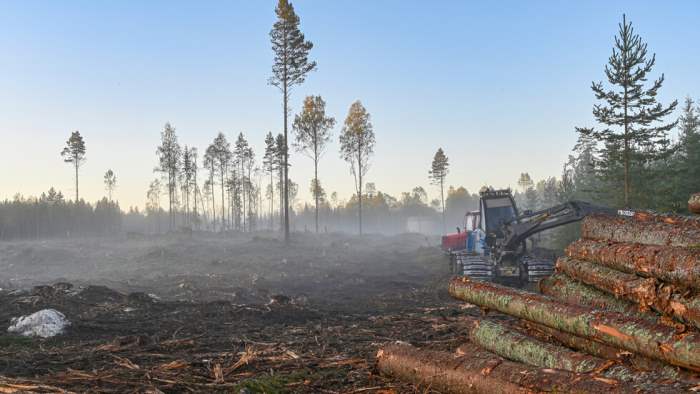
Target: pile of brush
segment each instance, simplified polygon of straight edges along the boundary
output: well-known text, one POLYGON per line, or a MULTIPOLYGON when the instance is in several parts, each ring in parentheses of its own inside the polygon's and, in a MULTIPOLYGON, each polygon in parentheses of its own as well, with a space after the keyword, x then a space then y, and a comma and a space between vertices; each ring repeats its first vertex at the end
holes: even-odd
POLYGON ((470 393, 571 392, 622 392, 671 393, 700 391, 700 266, 700 220, 687 217, 637 213, 630 217, 590 216, 582 223, 582 238, 568 246, 565 256, 557 260, 557 273, 539 283, 542 295, 465 278, 454 278, 448 287, 452 296, 490 311, 483 318, 465 318, 470 340, 453 353, 422 350, 400 342, 384 347, 378 352, 378 367, 384 373, 444 392, 470 393))

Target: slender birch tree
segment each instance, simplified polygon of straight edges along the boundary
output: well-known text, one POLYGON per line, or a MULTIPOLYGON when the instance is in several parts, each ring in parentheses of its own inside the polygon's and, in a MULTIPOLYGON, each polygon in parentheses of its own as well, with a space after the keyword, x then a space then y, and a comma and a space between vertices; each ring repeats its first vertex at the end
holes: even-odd
POLYGON ((355 180, 355 185, 358 201, 358 207, 359 233, 362 234, 362 191, 363 179, 369 169, 369 160, 374 150, 375 140, 375 136, 369 113, 368 113, 359 100, 352 104, 346 117, 340 138, 340 157, 350 164, 350 168, 355 180))

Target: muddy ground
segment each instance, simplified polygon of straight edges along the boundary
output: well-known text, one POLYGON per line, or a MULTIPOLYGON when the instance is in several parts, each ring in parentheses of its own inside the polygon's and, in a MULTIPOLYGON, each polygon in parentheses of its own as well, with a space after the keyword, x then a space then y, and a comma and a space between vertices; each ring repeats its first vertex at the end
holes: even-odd
POLYGON ((428 387, 415 388, 376 375, 374 353, 385 342, 401 340, 423 347, 454 348, 466 338, 459 325, 460 315, 478 312, 448 298, 446 284, 451 272, 446 258, 435 246, 439 240, 413 234, 394 236, 364 236, 296 234, 291 245, 286 247, 273 233, 252 235, 232 234, 171 235, 155 237, 133 235, 117 239, 50 240, 0 243, 0 389, 15 387, 18 391, 135 392, 287 392, 364 393, 430 392, 428 387), (64 335, 44 340, 12 336, 5 332, 12 318, 45 308, 54 308, 65 314, 72 324, 64 335))

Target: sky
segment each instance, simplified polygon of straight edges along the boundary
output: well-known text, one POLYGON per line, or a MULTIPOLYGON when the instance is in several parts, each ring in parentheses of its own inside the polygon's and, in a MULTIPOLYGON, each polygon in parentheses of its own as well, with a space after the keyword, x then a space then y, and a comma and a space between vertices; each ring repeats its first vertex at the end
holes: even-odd
MULTIPOLYGON (((321 95, 327 101, 327 110, 341 125, 352 102, 359 99, 371 114, 377 142, 367 178, 377 189, 396 196, 420 184, 435 198, 439 191, 428 182, 428 170, 435 151, 442 146, 451 161, 448 185, 463 185, 473 193, 486 184, 500 187, 515 186, 520 172, 528 172, 535 179, 558 175, 576 140, 575 126, 593 126, 591 82, 601 80, 623 12, 658 58, 652 79, 664 73, 667 80, 658 97, 663 104, 689 96, 700 97, 699 2, 607 1, 353 1, 293 0, 305 36, 315 44, 309 56, 319 64, 304 84, 293 89, 290 105, 295 114, 306 95, 321 95)), ((266 132, 282 132, 281 93, 268 84, 273 56, 268 35, 275 18, 275 1, 6 1, 0 2, 0 136, 5 164, 0 172, 0 198, 37 195, 53 186, 68 196, 74 195, 73 172, 59 155, 71 132, 79 129, 87 144, 87 160, 80 171, 81 197, 92 202, 106 195, 102 175, 110 168, 119 180, 115 194, 122 207, 145 206, 147 185, 157 176, 155 152, 164 123, 174 124, 181 144, 204 150, 220 130, 232 141, 242 131, 261 158, 266 132)), ((338 155, 338 125, 322 162, 319 177, 326 190, 346 200, 354 191, 352 174, 338 155)), ((313 172, 312 161, 302 154, 292 153, 290 178, 300 184, 300 200, 310 200, 309 187, 313 172)))

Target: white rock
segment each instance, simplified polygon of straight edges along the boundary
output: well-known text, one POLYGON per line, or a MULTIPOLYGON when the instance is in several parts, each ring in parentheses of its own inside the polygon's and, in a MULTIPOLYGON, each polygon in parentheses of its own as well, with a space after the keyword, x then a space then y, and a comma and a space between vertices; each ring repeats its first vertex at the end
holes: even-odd
POLYGON ((6 330, 10 333, 15 333, 23 336, 34 337, 49 338, 63 333, 65 329, 70 323, 61 312, 53 309, 44 309, 29 315, 11 319, 11 326, 6 330))

